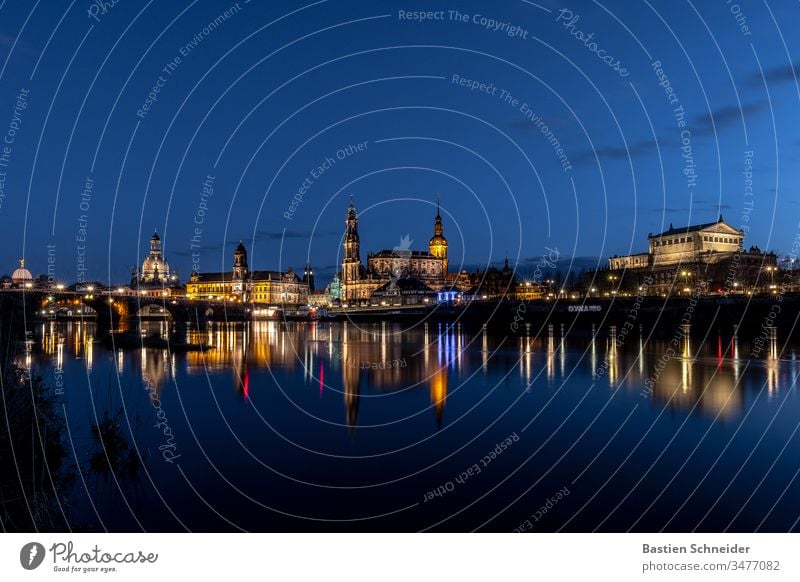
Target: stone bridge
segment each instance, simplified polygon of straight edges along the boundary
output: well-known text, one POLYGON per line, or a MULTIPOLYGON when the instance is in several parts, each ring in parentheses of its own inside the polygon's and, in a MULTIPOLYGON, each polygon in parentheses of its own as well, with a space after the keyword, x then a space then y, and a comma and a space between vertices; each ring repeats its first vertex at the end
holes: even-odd
POLYGON ((70 319, 95 318, 99 326, 114 328, 122 320, 143 320, 163 319, 188 322, 192 321, 231 320, 235 321, 249 318, 250 305, 240 303, 202 300, 190 300, 180 297, 156 297, 106 291, 100 293, 59 290, 36 290, 10 289, 0 291, 0 307, 4 311, 8 309, 24 310, 27 318, 66 318, 70 319))

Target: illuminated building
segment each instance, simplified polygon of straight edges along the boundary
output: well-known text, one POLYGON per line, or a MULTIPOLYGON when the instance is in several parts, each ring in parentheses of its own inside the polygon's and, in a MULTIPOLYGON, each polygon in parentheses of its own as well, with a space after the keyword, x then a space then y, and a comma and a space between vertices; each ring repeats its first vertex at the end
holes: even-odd
POLYGON ((313 276, 310 265, 306 265, 306 275, 302 280, 289 266, 286 272, 274 271, 250 271, 247 260, 247 251, 241 241, 234 251, 233 266, 231 272, 201 273, 193 272, 186 286, 187 297, 191 299, 214 299, 276 305, 288 304, 293 305, 307 304, 309 296, 309 278, 313 276))
POLYGON ((346 226, 343 245, 344 249, 341 276, 342 302, 347 303, 366 303, 371 300, 374 292, 380 288, 386 291, 390 285, 404 279, 413 279, 435 292, 447 285, 448 277, 447 241, 443 234, 442 220, 438 208, 434 224, 434 236, 430 239, 428 251, 415 251, 410 249, 410 241, 404 237, 398 246, 390 250, 384 250, 368 255, 366 268, 360 260, 360 240, 358 230, 358 216, 351 198, 346 215, 346 226))
POLYGON ((437 214, 435 218, 434 231, 434 235, 429 242, 429 254, 439 259, 443 262, 443 270, 445 274, 448 272, 448 258, 447 256, 448 244, 446 239, 443 235, 443 229, 442 220, 440 214, 438 195, 437 198, 437 214))
POLYGON ((12 274, 11 279, 14 285, 22 286, 33 283, 33 277, 29 270, 26 269, 24 265, 24 259, 19 259, 19 267, 12 274))
POLYGON ((609 267, 613 270, 677 264, 717 258, 742 250, 745 233, 724 222, 721 214, 716 222, 676 228, 671 223, 669 229, 659 234, 648 236, 650 252, 618 257, 609 258, 609 267))
POLYGON ((744 293, 760 292, 775 288, 776 255, 754 247, 744 250, 744 232, 726 223, 720 215, 716 222, 676 228, 670 224, 669 230, 649 236, 649 252, 609 258, 609 269, 587 273, 587 287, 595 288, 599 294, 636 293, 663 295, 671 294, 744 293))
POLYGON ((176 273, 170 273, 169 266, 163 254, 161 240, 158 234, 154 232, 150 240, 150 251, 143 261, 138 279, 139 286, 156 286, 167 287, 178 282, 176 273))

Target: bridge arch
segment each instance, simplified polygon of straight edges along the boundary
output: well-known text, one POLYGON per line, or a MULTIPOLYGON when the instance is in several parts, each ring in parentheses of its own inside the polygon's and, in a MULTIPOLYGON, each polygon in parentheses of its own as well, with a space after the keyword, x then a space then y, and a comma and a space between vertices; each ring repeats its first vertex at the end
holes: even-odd
POLYGON ((163 304, 153 303, 149 303, 144 305, 141 305, 135 313, 136 317, 143 319, 172 319, 173 315, 169 309, 163 304))
POLYGON ((46 301, 41 310, 41 315, 49 319, 74 319, 97 318, 97 312, 93 307, 79 300, 67 299, 46 301))

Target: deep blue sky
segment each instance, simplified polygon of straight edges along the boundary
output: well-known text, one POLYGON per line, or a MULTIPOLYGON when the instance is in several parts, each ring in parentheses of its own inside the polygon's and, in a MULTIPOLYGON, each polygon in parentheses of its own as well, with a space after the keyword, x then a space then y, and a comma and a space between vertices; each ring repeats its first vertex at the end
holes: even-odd
POLYGON ((251 252, 251 269, 301 268, 309 254, 322 280, 332 275, 338 262, 347 196, 352 192, 361 215, 362 252, 395 247, 406 233, 422 249, 432 234, 436 192, 440 192, 452 268, 499 262, 507 254, 525 270, 555 247, 563 257, 598 258, 646 249, 646 235, 674 225, 713 221, 721 211, 733 226, 749 225, 746 243, 788 253, 800 219, 796 190, 800 144, 800 92, 794 73, 800 47, 794 32, 800 13, 797 3, 722 2, 493 2, 239 2, 240 10, 207 35, 201 30, 235 2, 122 1, 92 20, 89 0, 33 2, 10 0, 0 2, 0 140, 6 135, 20 89, 29 91, 7 165, 0 216, 0 272, 10 272, 21 255, 35 274, 47 272, 47 244, 55 245, 57 277, 68 282, 77 279, 79 217, 86 214, 86 263, 90 280, 124 281, 144 253, 154 227, 163 237, 168 260, 185 278, 192 269, 190 244, 204 179, 214 175, 214 192, 201 231, 200 270, 229 269, 234 244, 243 239, 251 252), (697 180, 693 188, 686 180, 680 129, 651 63, 659 59, 684 112, 697 180), (345 146, 366 142, 366 149, 337 162, 312 182, 291 220, 284 218, 295 193, 316 167, 345 146), (520 112, 522 102, 543 119, 561 145, 572 169, 565 171, 543 132, 520 112), (472 20, 475 13, 522 28, 517 37, 489 30, 472 20), (418 23, 400 19, 399 10, 444 10, 444 19, 418 23), (453 74, 499 87, 494 95, 453 84, 453 74), (745 151, 753 151, 753 197, 745 197, 745 151), (145 118, 136 115, 161 74, 165 81, 145 118), (629 74, 623 77, 591 51, 593 47, 620 61, 629 74), (199 40, 169 76, 161 71, 194 39, 199 40), (88 209, 79 207, 86 177, 95 183, 88 209), (580 17, 569 29, 557 20, 561 7, 580 17), (570 32, 594 33, 592 48, 570 32), (516 107, 500 99, 503 88, 519 100, 516 107), (468 15, 468 22, 450 20, 448 9, 468 15))

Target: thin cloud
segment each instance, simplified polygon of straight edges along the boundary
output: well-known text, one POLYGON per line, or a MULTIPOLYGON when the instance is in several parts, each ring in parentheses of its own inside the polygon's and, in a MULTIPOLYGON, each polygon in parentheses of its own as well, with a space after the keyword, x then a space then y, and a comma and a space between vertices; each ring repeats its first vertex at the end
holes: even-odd
POLYGON ((766 109, 769 105, 768 101, 763 100, 743 105, 741 108, 737 105, 727 105, 719 108, 709 113, 698 115, 693 118, 691 127, 691 131, 694 136, 704 136, 713 135, 716 127, 716 132, 719 133, 731 127, 741 124, 743 120, 747 122, 747 117, 757 114, 766 109))
POLYGON ((756 71, 750 74, 747 79, 748 85, 752 87, 763 87, 765 80, 768 85, 771 84, 796 83, 800 75, 800 65, 793 64, 781 65, 765 69, 762 77, 762 71, 756 71))
MULTIPOLYGON (((760 113, 768 108, 770 102, 762 100, 743 105, 740 109, 739 105, 726 105, 718 108, 710 113, 696 115, 689 126, 692 136, 699 138, 714 135, 715 131, 719 134, 726 130, 741 124, 743 119, 748 122, 748 118, 760 113)), ((596 157, 602 160, 624 161, 656 152, 660 149, 663 153, 680 145, 676 139, 659 137, 633 142, 626 146, 602 146, 592 150, 584 150, 571 157, 575 166, 594 162, 596 157)))
POLYGON ((727 210, 732 210, 733 206, 726 204, 720 204, 713 202, 699 202, 695 201, 691 207, 660 207, 650 209, 650 212, 661 214, 668 213, 681 213, 692 212, 693 215, 699 212, 710 211, 714 211, 721 212, 727 210))
POLYGON ((660 148, 674 146, 677 142, 672 140, 657 138, 639 141, 628 144, 627 148, 623 146, 604 146, 580 152, 571 158, 574 164, 579 164, 590 163, 595 160, 595 156, 601 160, 605 159, 619 161, 624 161, 655 152, 660 148))
POLYGON ((266 241, 276 241, 292 239, 305 239, 320 238, 334 236, 338 236, 342 233, 333 230, 325 231, 317 231, 313 233, 311 231, 291 230, 287 229, 286 231, 265 230, 257 231, 255 237, 245 237, 241 239, 232 239, 226 242, 227 245, 236 245, 241 241, 247 244, 252 244, 253 240, 257 242, 266 241))

